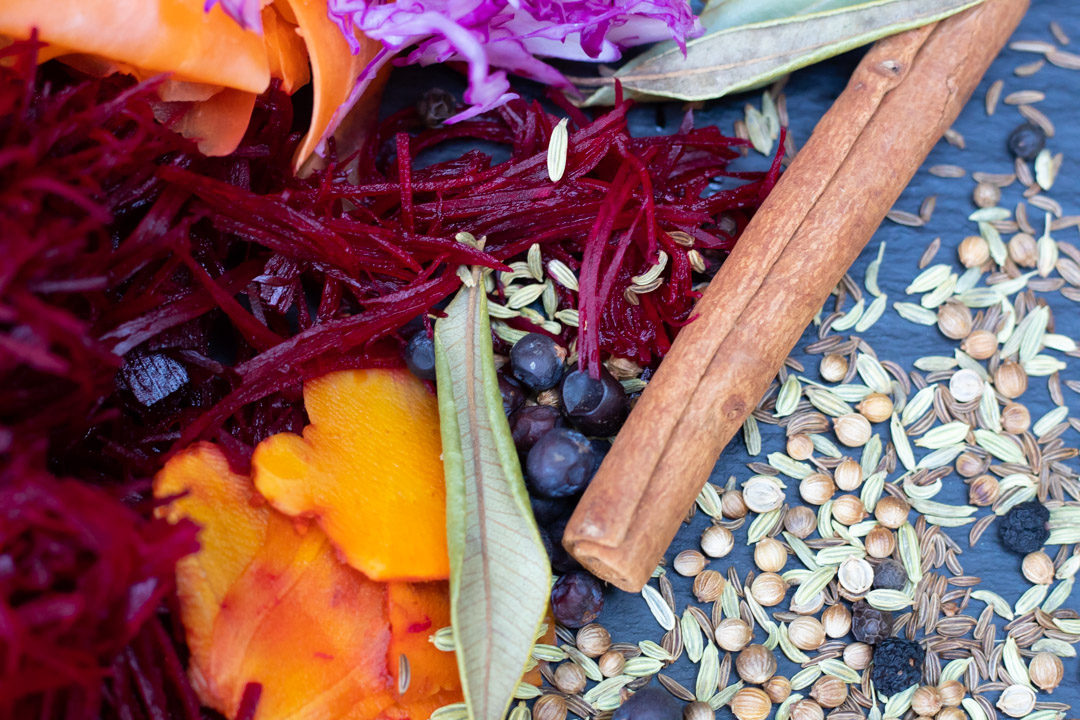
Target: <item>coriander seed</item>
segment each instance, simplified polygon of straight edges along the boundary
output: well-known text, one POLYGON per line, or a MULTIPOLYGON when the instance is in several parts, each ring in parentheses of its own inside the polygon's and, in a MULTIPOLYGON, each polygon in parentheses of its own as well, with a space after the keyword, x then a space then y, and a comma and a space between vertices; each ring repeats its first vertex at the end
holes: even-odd
POLYGON ((1054 578, 1055 572, 1054 564, 1050 557, 1042 550, 1029 553, 1025 556, 1022 562, 1022 573, 1027 580, 1037 585, 1048 585, 1052 583, 1054 578))
POLYGON ((721 497, 721 510, 723 517, 731 519, 736 519, 744 517, 747 513, 747 506, 740 491, 732 489, 724 492, 721 497))
POLYGON ((982 208, 994 207, 1000 202, 1001 196, 1001 188, 995 184, 986 181, 977 183, 973 191, 972 197, 973 201, 977 207, 982 208))
POLYGON ((935 717, 935 720, 968 720, 968 716, 964 711, 957 707, 943 707, 935 717))
POLYGON ((912 696, 911 703, 911 709, 919 715, 928 716, 934 716, 941 710, 942 706, 941 695, 937 688, 933 686, 920 686, 912 696))
POLYGON ((958 250, 958 256, 961 263, 965 268, 980 267, 990 259, 989 246, 986 240, 978 235, 972 235, 964 238, 960 244, 958 250))
POLYGON ((817 650, 825 641, 825 631, 821 622, 812 616, 803 616, 794 619, 790 622, 787 629, 790 641, 798 648, 805 651, 817 650))
POLYGON ((769 512, 778 508, 783 504, 785 497, 784 491, 779 482, 775 477, 764 475, 757 475, 752 477, 744 483, 742 493, 744 503, 749 510, 759 514, 769 512))
POLYGON ((572 661, 564 661, 555 668, 553 675, 553 684, 559 691, 568 694, 576 694, 581 692, 585 689, 587 679, 583 668, 572 661))
POLYGON ((726 556, 733 549, 734 541, 733 534, 727 528, 717 525, 712 525, 703 532, 700 541, 701 547, 705 554, 713 558, 718 558, 726 556))
POLYGON ((873 585, 874 577, 874 569, 866 559, 855 557, 849 557, 840 564, 837 574, 838 581, 843 589, 853 596, 860 596, 869 591, 873 585))
POLYGON ((833 429, 838 440, 844 445, 850 447, 862 447, 868 442, 872 434, 872 428, 870 422, 863 415, 856 413, 849 413, 833 419, 833 429))
POLYGON ((1024 405, 1017 403, 1007 403, 1001 411, 1001 424, 1004 431, 1013 434, 1019 434, 1027 430, 1030 426, 1031 420, 1029 411, 1024 405))
POLYGON ((981 507, 991 506, 997 499, 1000 491, 999 480, 992 475, 984 474, 972 479, 969 483, 969 500, 970 504, 981 507))
POLYGON ((764 607, 774 607, 784 600, 787 588, 787 583, 779 574, 772 572, 763 572, 755 577, 751 585, 750 590, 755 600, 764 607))
POLYGON ((607 652, 611 645, 611 638, 607 629, 597 623, 592 623, 580 628, 577 632, 575 639, 576 646, 586 657, 597 658, 607 652))
POLYGON ((740 678, 747 683, 756 684, 762 684, 776 673, 777 661, 772 651, 759 644, 752 644, 747 646, 737 655, 735 663, 737 672, 740 678))
POLYGON ((605 677, 613 677, 621 674, 626 662, 626 657, 619 652, 614 650, 609 650, 598 658, 597 663, 601 673, 605 677))
POLYGON ((886 421, 891 417, 893 410, 893 403, 891 399, 888 395, 881 393, 872 393, 856 405, 856 409, 871 423, 877 423, 886 421))
POLYGON ((729 652, 737 652, 743 650, 752 638, 752 630, 746 622, 739 618, 725 618, 715 628, 714 635, 718 646, 722 649, 729 652))
POLYGON ((802 505, 798 505, 787 510, 784 517, 784 526, 787 531, 793 535, 801 539, 808 537, 816 528, 817 518, 813 511, 807 507, 802 505))
POLYGON ((941 698, 942 704, 947 707, 958 707, 965 695, 965 688, 959 681, 951 680, 939 684, 938 688, 941 698))
POLYGON ((719 598, 724 588, 726 581, 722 574, 715 570, 707 569, 701 572, 694 577, 693 586, 693 592, 699 601, 704 602, 713 602, 719 598))
POLYGON ((861 671, 867 668, 871 663, 873 656, 873 646, 862 642, 852 642, 844 648, 842 657, 844 661, 848 666, 857 671, 861 671))
POLYGON ((833 479, 836 487, 842 491, 849 492, 856 490, 863 484, 863 473, 860 463, 850 458, 845 458, 840 463, 833 471, 833 479))
POLYGON ((972 330, 973 319, 970 309, 958 301, 950 301, 939 306, 937 314, 937 322, 939 330, 948 338, 958 340, 967 337, 972 330))
POLYGON ((808 460, 813 454, 814 448, 812 439, 807 435, 803 433, 797 433, 787 439, 786 447, 786 451, 789 456, 798 461, 808 460))
POLYGON ((896 544, 896 540, 894 535, 890 529, 880 525, 873 527, 864 539, 864 546, 868 555, 875 558, 885 558, 891 556, 895 550, 896 544))
POLYGON ((824 720, 824 712, 822 708, 816 701, 809 699, 803 699, 794 704, 791 708, 790 715, 790 720, 824 720))
MULTIPOLYGON (((822 505, 830 499, 835 491, 835 485, 832 479, 828 475, 821 473, 813 473, 801 480, 799 488, 800 495, 804 501, 812 505, 822 505)), ((865 423, 865 419, 858 415, 865 423)))
POLYGON ((1008 244, 1008 254, 1010 258, 1017 265, 1021 267, 1035 267, 1038 260, 1038 249, 1036 240, 1032 235, 1025 233, 1018 233, 1011 238, 1008 244))
POLYGON ((775 675, 763 684, 764 690, 772 702, 778 704, 784 702, 791 694, 792 690, 790 680, 782 675, 775 675))
POLYGON ((961 344, 961 349, 971 357, 977 360, 986 360, 993 356, 998 350, 998 340, 996 334, 988 330, 974 330, 965 338, 961 344))
POLYGON ((1031 658, 1029 665, 1029 675, 1032 683, 1045 692, 1051 692, 1058 687, 1063 678, 1063 664, 1059 657, 1049 652, 1039 652, 1031 658))
POLYGON ((1037 700, 1035 692, 1028 685, 1014 684, 1004 689, 995 704, 997 708, 1007 715, 1014 718, 1021 718, 1031 713, 1037 700))
POLYGON ((907 521, 910 509, 909 503, 895 496, 887 495, 876 503, 874 513, 877 520, 884 528, 897 529, 904 525, 907 521))
POLYGON ((988 463, 981 456, 969 451, 965 451, 958 456, 955 462, 955 467, 958 474, 966 478, 970 478, 978 475, 984 472, 988 468, 988 463))
POLYGON ((822 614, 821 621, 823 628, 827 636, 834 639, 844 637, 850 631, 851 625, 851 615, 850 611, 846 605, 842 603, 837 603, 828 607, 822 614))
POLYGON ((835 708, 841 705, 848 698, 848 685, 838 677, 826 675, 818 679, 811 688, 810 695, 816 702, 824 708, 835 708))
POLYGON ((567 703, 563 696, 556 694, 547 694, 537 698, 532 709, 532 720, 565 720, 567 713, 567 703))
POLYGON ((964 368, 954 373, 949 381, 949 391, 957 402, 965 403, 979 398, 982 394, 984 382, 980 376, 973 370, 969 368, 964 368))
POLYGON ((732 712, 738 720, 765 720, 771 712, 771 703, 766 693, 758 687, 744 687, 738 691, 732 699, 729 706, 732 712))
POLYGON ((994 385, 998 392, 1005 397, 1011 399, 1017 398, 1026 391, 1028 382, 1027 374, 1022 365, 1014 361, 1006 361, 999 366, 994 375, 994 385))
POLYGON ((846 357, 838 354, 827 354, 822 359, 819 366, 819 373, 825 381, 835 383, 840 382, 847 374, 849 365, 846 357))
POLYGON ((850 526, 862 521, 866 516, 865 508, 860 498, 852 494, 846 494, 838 497, 833 500, 832 511, 833 518, 845 526, 850 526))
POLYGON ((695 701, 686 705, 683 709, 683 720, 715 720, 715 712, 707 702, 695 701))
POLYGON ((693 549, 689 549, 678 553, 672 562, 672 568, 680 575, 687 577, 694 577, 704 570, 706 563, 706 559, 702 553, 693 549))
POLYGON ((754 550, 754 561, 761 571, 774 573, 779 572, 787 562, 787 550, 783 544, 774 538, 765 538, 757 543, 754 550))

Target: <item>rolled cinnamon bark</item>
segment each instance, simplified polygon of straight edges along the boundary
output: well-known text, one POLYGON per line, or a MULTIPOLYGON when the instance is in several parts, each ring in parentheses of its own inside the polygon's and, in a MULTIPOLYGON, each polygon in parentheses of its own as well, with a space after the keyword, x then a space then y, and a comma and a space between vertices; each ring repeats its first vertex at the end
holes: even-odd
POLYGON ((637 591, 646 583, 711 472, 723 448, 752 411, 799 337, 885 216, 938 139, 952 123, 1028 7, 1028 0, 988 0, 980 5, 938 23, 878 41, 866 54, 847 85, 768 197, 698 303, 695 320, 684 327, 628 419, 566 528, 563 544, 589 571, 625 590, 637 591))

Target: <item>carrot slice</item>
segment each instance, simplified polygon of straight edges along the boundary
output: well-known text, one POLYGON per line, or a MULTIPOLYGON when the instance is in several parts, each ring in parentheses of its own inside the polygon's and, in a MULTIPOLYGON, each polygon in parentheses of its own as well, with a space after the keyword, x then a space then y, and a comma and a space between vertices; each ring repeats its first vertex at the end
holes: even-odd
POLYGON ((0 4, 0 34, 26 39, 35 26, 42 41, 138 67, 151 73, 170 72, 181 79, 223 86, 254 93, 265 91, 270 79, 269 63, 263 37, 241 27, 218 7, 204 13, 203 0, 3 0, 0 4))
POLYGON ((440 580, 450 576, 445 531, 445 498, 437 401, 424 384, 406 370, 352 370, 328 374, 304 385, 304 403, 311 422, 301 436, 285 433, 275 435, 258 444, 252 459, 253 479, 259 491, 276 509, 294 517, 314 517, 349 564, 376 580, 440 580))

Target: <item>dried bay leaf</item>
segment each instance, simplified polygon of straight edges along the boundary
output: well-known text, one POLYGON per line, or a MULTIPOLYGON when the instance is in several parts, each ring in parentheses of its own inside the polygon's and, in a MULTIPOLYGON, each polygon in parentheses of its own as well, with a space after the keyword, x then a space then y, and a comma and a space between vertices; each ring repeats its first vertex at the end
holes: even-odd
POLYGON ((615 100, 614 81, 619 79, 626 94, 643 99, 707 100, 760 86, 790 72, 884 37, 933 22, 977 4, 980 0, 873 0, 869 2, 825 2, 826 9, 808 14, 792 15, 802 3, 778 2, 776 19, 733 25, 727 23, 761 16, 753 11, 724 13, 725 3, 715 4, 701 15, 704 35, 686 42, 686 54, 672 42, 659 44, 626 64, 611 78, 583 81, 578 84, 604 84, 585 101, 586 106, 611 105, 615 100))
POLYGON ((478 270, 472 270, 473 283, 461 289, 435 327, 436 370, 447 497, 447 532, 450 561, 451 618, 462 685, 471 720, 502 720, 519 686, 535 637, 546 610, 550 588, 550 567, 530 506, 497 383, 485 295, 478 270))

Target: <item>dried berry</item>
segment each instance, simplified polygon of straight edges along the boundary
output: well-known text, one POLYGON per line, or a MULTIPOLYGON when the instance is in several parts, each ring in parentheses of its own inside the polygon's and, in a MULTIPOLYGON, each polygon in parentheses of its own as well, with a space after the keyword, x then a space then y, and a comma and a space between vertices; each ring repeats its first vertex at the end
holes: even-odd
POLYGON ((906 689, 912 685, 920 683, 922 678, 922 667, 926 652, 917 643, 898 638, 887 638, 878 644, 874 650, 872 677, 876 690, 884 695, 889 696, 906 689))
POLYGON ((409 370, 422 380, 435 380, 435 356, 433 339, 423 329, 413 335, 408 342, 405 349, 404 360, 409 370))
POLYGON ((1021 123, 1009 134, 1007 142, 1010 152, 1017 157, 1026 160, 1032 159, 1044 148, 1046 137, 1045 132, 1038 126, 1032 123, 1021 123))
POLYGON ((891 633, 893 619, 891 613, 874 608, 864 601, 858 601, 852 605, 852 634, 858 641, 874 645, 888 638, 891 633))
POLYGON ((614 713, 611 720, 678 720, 682 715, 678 702, 667 692, 658 688, 651 688, 647 687, 636 692, 627 699, 614 713))
POLYGON ((885 559, 875 567, 874 576, 873 587, 880 589, 902 590, 908 580, 908 576, 904 567, 900 562, 893 559, 885 559))
POLYGON ((561 576, 554 585, 551 594, 551 607, 555 619, 566 627, 577 628, 588 624, 596 619, 604 604, 603 592, 600 581, 585 571, 574 571, 561 576))
POLYGON ((1039 502, 1034 500, 1016 505, 1005 514, 999 524, 1000 537, 1006 547, 1016 553, 1025 554, 1039 550, 1050 536, 1047 524, 1049 517, 1049 510, 1039 502))

